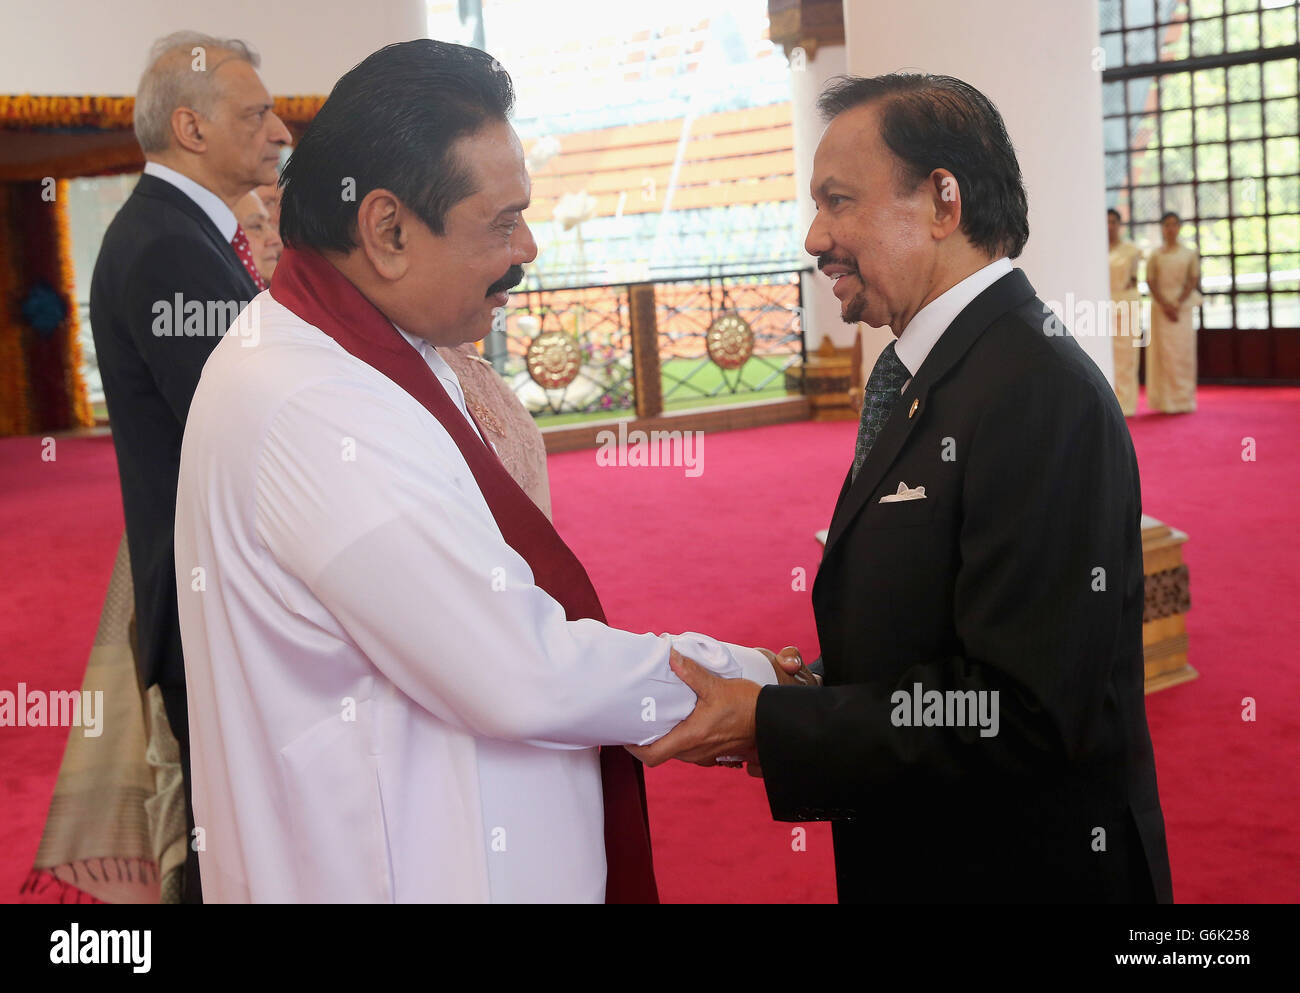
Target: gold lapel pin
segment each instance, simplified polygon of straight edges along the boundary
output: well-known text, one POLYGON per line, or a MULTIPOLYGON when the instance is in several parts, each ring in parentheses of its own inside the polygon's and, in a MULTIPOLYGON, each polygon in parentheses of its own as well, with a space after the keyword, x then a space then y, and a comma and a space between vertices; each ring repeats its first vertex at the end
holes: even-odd
POLYGON ((919 398, 915 398, 913 401, 909 410, 908 417, 910 420, 913 417, 917 410, 919 405, 919 398))

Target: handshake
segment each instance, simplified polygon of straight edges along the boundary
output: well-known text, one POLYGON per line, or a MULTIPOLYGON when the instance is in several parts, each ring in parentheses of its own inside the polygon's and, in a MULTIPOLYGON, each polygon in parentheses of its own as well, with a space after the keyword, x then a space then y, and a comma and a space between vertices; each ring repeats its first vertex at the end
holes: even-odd
MULTIPOLYGON (((756 745, 756 705, 761 686, 748 680, 721 678, 673 649, 670 658, 670 667, 697 695, 696 706, 689 716, 661 738, 649 745, 624 747, 647 766, 656 766, 672 758, 705 766, 721 765, 738 768, 744 764, 750 775, 761 777, 756 745)), ((797 648, 790 646, 777 653, 758 648, 771 662, 779 685, 812 687, 821 686, 821 679, 805 665, 797 648)))

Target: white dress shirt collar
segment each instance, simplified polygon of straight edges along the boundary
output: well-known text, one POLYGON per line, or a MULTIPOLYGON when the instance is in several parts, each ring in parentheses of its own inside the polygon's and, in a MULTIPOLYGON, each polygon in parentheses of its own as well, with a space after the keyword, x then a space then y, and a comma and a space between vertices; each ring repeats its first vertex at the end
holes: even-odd
POLYGON ((420 353, 423 358, 426 354, 426 347, 428 343, 426 340, 406 332, 395 324, 394 327, 402 336, 406 340, 420 353))
POLYGON ((896 355, 913 377, 941 336, 961 312, 981 293, 999 279, 1012 271, 1011 259, 1002 257, 971 274, 922 308, 909 324, 896 343, 896 355))
POLYGON ((415 348, 443 385, 445 390, 469 423, 474 426, 477 434, 477 427, 468 411, 466 399, 461 385, 454 371, 438 352, 436 348, 426 340, 408 333, 399 327, 393 325, 404 338, 415 348))
POLYGON ((143 172, 169 183, 185 194, 200 207, 218 229, 225 241, 230 242, 234 237, 238 224, 236 217, 229 207, 214 193, 190 178, 158 162, 148 161, 144 167, 143 172))

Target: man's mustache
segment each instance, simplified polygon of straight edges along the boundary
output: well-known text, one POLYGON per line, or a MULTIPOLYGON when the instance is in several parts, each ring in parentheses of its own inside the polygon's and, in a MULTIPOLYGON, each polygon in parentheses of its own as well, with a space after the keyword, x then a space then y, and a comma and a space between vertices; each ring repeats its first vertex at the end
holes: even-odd
POLYGON ((821 255, 817 257, 817 267, 819 271, 823 271, 828 265, 841 265, 856 273, 857 272, 856 263, 851 259, 844 259, 826 255, 821 255))
POLYGON ((484 297, 490 297, 499 293, 506 292, 521 282, 524 276, 523 266, 514 264, 505 275, 491 285, 484 297))

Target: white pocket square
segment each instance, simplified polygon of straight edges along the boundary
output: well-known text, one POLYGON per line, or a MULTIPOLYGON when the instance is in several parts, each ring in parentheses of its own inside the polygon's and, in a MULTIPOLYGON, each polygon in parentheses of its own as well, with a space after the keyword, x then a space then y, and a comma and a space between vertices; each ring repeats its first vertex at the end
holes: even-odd
POLYGON ((889 494, 881 497, 879 503, 887 503, 926 499, 925 486, 919 486, 909 489, 905 483, 900 481, 897 491, 893 494, 889 494))

